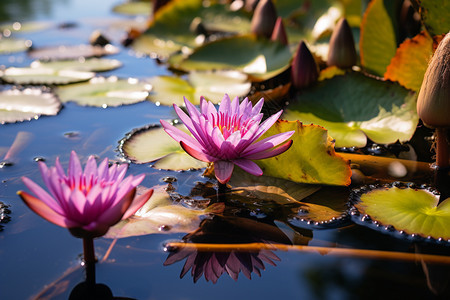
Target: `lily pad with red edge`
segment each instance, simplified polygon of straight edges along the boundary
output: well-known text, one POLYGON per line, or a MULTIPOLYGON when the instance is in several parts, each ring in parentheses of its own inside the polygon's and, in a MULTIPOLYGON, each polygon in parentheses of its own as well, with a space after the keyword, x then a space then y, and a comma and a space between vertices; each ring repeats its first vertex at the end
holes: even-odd
POLYGON ((0 92, 0 124, 28 121, 32 119, 37 119, 42 115, 56 115, 61 108, 61 103, 54 93, 38 88, 14 89, 4 90, 0 92))
POLYGON ((450 2, 448 1, 422 0, 419 3, 420 7, 420 11, 423 23, 431 35, 439 35, 448 33, 450 26, 450 2))
POLYGON ((44 60, 60 60, 77 59, 81 57, 87 58, 88 57, 98 57, 108 55, 116 54, 120 51, 117 47, 109 44, 103 47, 101 46, 95 46, 87 44, 80 45, 55 46, 40 48, 36 48, 29 51, 28 54, 31 58, 35 59, 44 60))
POLYGON ((384 78, 388 80, 395 81, 407 88, 418 92, 421 86, 426 69, 427 69, 429 60, 433 54, 433 40, 425 30, 421 32, 413 38, 405 40, 399 47, 387 68, 384 78))
POLYGON ((65 69, 59 70, 51 68, 42 67, 36 68, 14 68, 12 67, 0 72, 0 78, 6 82, 11 83, 25 85, 29 84, 40 85, 61 85, 80 82, 87 81, 94 77, 95 73, 91 72, 72 70, 67 70, 65 69))
MULTIPOLYGON (((165 132, 163 128, 157 125, 152 125, 136 129, 126 135, 119 143, 119 150, 123 156, 133 162, 138 164, 151 163, 152 167, 159 169, 173 170, 177 171, 206 168, 207 164, 203 162, 193 158, 184 151, 178 143, 165 132)), ((183 125, 179 125, 179 129, 188 132, 183 125)))
POLYGON ((368 137, 376 143, 383 144, 394 143, 398 140, 402 142, 410 140, 416 129, 418 118, 416 111, 416 94, 395 83, 375 79, 356 72, 350 72, 343 75, 321 81, 297 95, 295 100, 291 101, 282 118, 289 120, 298 120, 306 124, 311 123, 325 127, 336 142, 336 147, 366 147, 368 137))
POLYGON ((357 223, 371 227, 375 227, 385 232, 395 233, 396 236, 422 240, 435 241, 446 243, 450 242, 450 205, 449 197, 438 205, 439 199, 439 194, 428 188, 420 188, 397 184, 395 185, 363 187, 354 191, 352 198, 354 208, 352 212, 353 218, 357 223))
POLYGON ((292 56, 290 48, 277 42, 257 37, 253 35, 241 35, 233 37, 224 38, 204 45, 195 49, 194 52, 177 64, 171 66, 175 68, 186 71, 201 70, 236 70, 248 74, 252 81, 262 81, 273 77, 283 72, 289 67, 292 56))
POLYGON ((185 79, 179 77, 167 76, 159 76, 153 77, 148 80, 152 85, 153 89, 149 96, 150 101, 164 105, 171 105, 176 104, 180 106, 184 106, 183 96, 190 100, 189 101, 195 105, 200 104, 200 96, 204 96, 208 100, 218 105, 226 92, 232 100, 235 96, 240 97, 246 96, 250 92, 251 84, 247 79, 247 75, 237 71, 217 71, 215 72, 190 72, 185 79))
POLYGON ((149 83, 140 81, 136 79, 119 79, 115 77, 104 78, 102 77, 96 77, 88 82, 57 87, 55 90, 62 102, 67 102, 72 101, 84 106, 108 107, 109 106, 113 107, 137 103, 146 100, 152 87, 149 83))
POLYGON ((293 143, 290 149, 280 155, 270 158, 255 161, 262 169, 265 175, 289 180, 300 183, 305 183, 335 185, 350 185, 351 172, 349 162, 344 159, 335 153, 333 140, 324 128, 316 125, 304 125, 298 121, 277 121, 260 139, 284 132, 295 130, 295 132, 291 138, 293 143))

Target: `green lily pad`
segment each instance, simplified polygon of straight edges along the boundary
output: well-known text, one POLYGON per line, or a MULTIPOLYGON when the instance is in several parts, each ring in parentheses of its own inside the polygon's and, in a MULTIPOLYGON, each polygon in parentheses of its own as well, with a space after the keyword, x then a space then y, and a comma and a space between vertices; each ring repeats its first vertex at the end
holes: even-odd
POLYGON ((33 119, 37 119, 42 115, 56 115, 61 108, 61 104, 57 97, 52 93, 44 91, 39 88, 27 88, 22 90, 16 89, 4 90, 0 92, 0 124, 19 122, 33 119))
POLYGON ((28 84, 43 85, 47 84, 51 85, 58 84, 66 84, 79 82, 86 81, 94 77, 96 73, 90 72, 79 71, 73 70, 58 70, 50 68, 9 68, 4 71, 0 73, 0 77, 5 81, 9 83, 22 84, 28 84))
POLYGON ((422 0, 418 3, 421 7, 420 13, 421 11, 422 20, 425 26, 431 35, 436 35, 445 34, 449 32, 450 26, 450 5, 449 1, 422 0))
POLYGON ((278 121, 261 137, 263 138, 287 131, 295 130, 294 134, 291 138, 293 141, 291 148, 285 152, 275 157, 256 161, 256 162, 262 169, 265 175, 290 180, 295 182, 334 185, 350 185, 351 170, 348 162, 335 153, 334 147, 334 143, 324 128, 314 125, 303 125, 297 121, 290 122, 286 121, 278 121))
POLYGON ((364 147, 367 143, 367 137, 376 143, 383 144, 394 143, 398 140, 402 142, 407 141, 413 136, 418 122, 418 117, 416 111, 416 94, 397 84, 378 80, 356 72, 351 72, 322 81, 304 91, 289 105, 283 117, 288 120, 299 120, 304 123, 312 123, 325 127, 336 141, 336 147, 364 147))
POLYGON ((30 68, 50 68, 56 70, 62 70, 66 69, 79 71, 92 72, 100 72, 109 71, 121 67, 122 63, 118 60, 114 59, 98 58, 90 58, 86 59, 65 60, 61 61, 35 61, 31 63, 30 68))
POLYGON ((251 83, 247 81, 247 75, 236 71, 218 71, 216 72, 192 72, 188 74, 186 80, 178 77, 166 76, 157 76, 147 80, 152 84, 153 88, 148 99, 158 104, 167 105, 176 104, 180 106, 184 106, 183 96, 189 99, 194 105, 198 105, 200 101, 200 95, 217 104, 222 100, 224 94, 226 93, 232 98, 246 96, 250 91, 251 87, 251 83))
POLYGON ((104 78, 102 77, 97 77, 88 82, 58 87, 55 91, 63 103, 64 102, 73 101, 80 105, 87 106, 107 107, 110 106, 114 107, 117 106, 136 103, 146 100, 151 89, 151 85, 147 83, 138 81, 137 79, 119 79, 115 77, 104 78))
POLYGON ((237 70, 248 74, 253 81, 262 81, 273 77, 286 70, 289 66, 292 55, 288 47, 279 43, 265 39, 259 38, 253 35, 241 35, 234 37, 226 38, 211 42, 195 49, 193 53, 173 67, 186 71, 199 70, 211 70, 216 69, 220 70, 229 69, 237 70))
POLYGON ((100 56, 116 54, 120 51, 118 48, 114 46, 109 44, 103 47, 101 46, 95 46, 87 44, 81 45, 54 46, 51 47, 39 48, 29 50, 28 54, 31 58, 41 60, 59 60, 78 59, 82 57, 86 58, 91 57, 100 57, 100 56))
MULTIPOLYGON (((127 134, 125 138, 120 141, 119 150, 125 157, 135 163, 141 164, 146 163, 152 163, 153 168, 179 171, 184 170, 205 168, 207 164, 198 160, 193 158, 184 151, 179 144, 164 131, 162 127, 153 125, 137 129, 127 134)), ((188 132, 183 125, 179 125, 179 129, 188 132)))
POLYGON ((28 50, 31 47, 32 43, 30 40, 21 39, 9 38, 0 38, 0 54, 5 54, 17 52, 24 51, 28 50))
POLYGON ((391 61, 384 76, 386 80, 396 81, 403 86, 414 91, 419 92, 429 60, 433 54, 433 39, 424 31, 412 38, 413 39, 408 39, 401 44, 397 50, 395 57, 391 61))
POLYGON ((395 55, 398 43, 397 36, 397 22, 395 17, 400 6, 399 3, 400 0, 372 0, 369 4, 364 15, 361 25, 360 46, 360 51, 361 65, 369 72, 379 76, 383 76, 391 60, 395 55))
POLYGON ((147 30, 133 42, 133 49, 139 52, 151 55, 157 55, 165 58, 178 51, 183 48, 192 49, 200 45, 196 40, 197 35, 190 30, 190 26, 194 18, 199 18, 207 31, 213 32, 217 31, 224 32, 249 32, 250 24, 250 20, 246 15, 239 11, 233 11, 229 10, 227 5, 221 4, 214 1, 209 3, 209 5, 203 5, 203 0, 173 0, 155 15, 154 19, 147 30))
POLYGON ((440 197, 424 189, 391 187, 374 189, 360 195, 359 199, 354 206, 361 214, 369 216, 372 221, 376 221, 381 226, 392 226, 398 231, 402 231, 409 235, 418 235, 427 238, 450 240, 450 209, 450 201, 449 197, 437 206, 440 197))
POLYGON ((44 30, 54 25, 50 22, 44 21, 31 21, 29 22, 21 22, 5 23, 0 25, 0 31, 2 32, 6 31, 15 32, 20 32, 25 33, 34 32, 44 30))
POLYGON ((143 16, 150 16, 152 9, 152 2, 150 1, 129 1, 122 3, 118 4, 113 7, 113 12, 126 15, 130 15, 134 16, 138 15, 143 16))

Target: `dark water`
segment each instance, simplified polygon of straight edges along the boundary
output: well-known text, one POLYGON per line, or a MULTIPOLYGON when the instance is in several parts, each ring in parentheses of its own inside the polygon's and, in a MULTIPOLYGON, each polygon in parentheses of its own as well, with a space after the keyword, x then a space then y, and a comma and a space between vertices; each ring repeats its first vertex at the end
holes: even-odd
MULTIPOLYGON (((181 239, 185 234, 158 234, 127 238, 118 240, 107 260, 97 264, 97 281, 108 285, 115 296, 139 299, 385 299, 434 299, 435 294, 448 295, 450 268, 445 265, 423 265, 419 262, 405 262, 334 256, 326 253, 310 253, 275 251, 279 259, 274 267, 266 263, 260 277, 253 273, 251 281, 241 273, 237 282, 225 274, 214 285, 203 277, 194 284, 189 272, 183 279, 178 278, 185 260, 166 266, 162 265, 169 255, 163 251, 164 242, 181 239)), ((18 135, 27 136, 27 145, 11 160, 13 165, 0 168, 0 201, 9 206, 10 220, 0 232, 0 299, 31 299, 42 293, 42 299, 66 299, 72 288, 85 278, 81 267, 82 243, 63 229, 49 223, 31 212, 16 195, 17 191, 25 188, 20 179, 24 174, 37 182, 42 183, 34 158, 45 158, 51 166, 58 155, 67 164, 70 151, 74 150, 84 159, 91 154, 116 160, 119 156, 117 150, 118 141, 134 128, 159 123, 159 118, 174 118, 172 108, 155 105, 147 101, 138 104, 116 108, 85 108, 72 103, 66 104, 58 116, 14 124, 0 125, 0 148, 2 157, 18 135)), ((86 43, 91 32, 117 16, 111 13, 111 7, 118 1, 96 0, 89 1, 61 0, 23 1, 1 0, 0 15, 5 22, 32 20, 49 21, 56 25, 69 22, 76 26, 64 29, 53 26, 42 32, 23 33, 35 46, 86 43)), ((414 252, 415 245, 357 225, 353 225, 339 229, 307 231, 310 246, 340 246, 367 249, 414 252)), ((156 75, 170 74, 165 68, 149 58, 138 57, 127 49, 121 47, 121 53, 109 57, 119 59, 125 65, 121 68, 101 75, 109 76, 145 78, 156 75)), ((161 183, 165 176, 177 176, 176 189, 181 193, 188 193, 197 181, 205 181, 199 172, 179 173, 155 170, 145 165, 131 165, 130 173, 143 172, 147 175, 143 185, 150 187, 161 183)), ((27 66, 31 61, 24 52, 10 55, 0 55, 0 66, 27 66)), ((95 241, 96 254, 102 258, 113 240, 101 238, 95 241)), ((112 39, 119 46, 120 33, 112 39)))

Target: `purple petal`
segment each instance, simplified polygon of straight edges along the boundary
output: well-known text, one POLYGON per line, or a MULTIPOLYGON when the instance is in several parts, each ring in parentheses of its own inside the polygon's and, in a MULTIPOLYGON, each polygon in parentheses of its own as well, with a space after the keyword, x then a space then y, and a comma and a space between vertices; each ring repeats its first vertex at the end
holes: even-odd
POLYGON ((230 113, 231 111, 231 102, 228 94, 225 94, 220 104, 219 109, 218 111, 224 113, 230 113))
POLYGON ((189 113, 190 119, 194 122, 198 122, 198 120, 201 114, 200 113, 196 107, 185 97, 184 98, 185 105, 189 113))
POLYGON ((240 107, 239 102, 239 98, 236 96, 231 103, 231 111, 226 112, 228 113, 228 114, 233 116, 234 115, 238 116, 239 114, 239 109, 240 107))
POLYGON ((182 141, 180 143, 181 146, 188 154, 197 159, 206 162, 213 162, 217 159, 207 154, 202 151, 199 151, 191 147, 182 141))
POLYGON ((260 113, 262 108, 264 104, 264 98, 261 98, 255 105, 252 110, 251 116, 252 115, 256 115, 260 113))
POLYGON ((214 162, 214 167, 215 175, 219 182, 223 184, 227 183, 230 179, 233 171, 234 165, 234 164, 228 161, 218 161, 214 162))
POLYGON ((97 223, 102 224, 104 224, 108 226, 111 226, 115 224, 120 221, 127 210, 130 206, 134 198, 136 191, 135 187, 134 189, 130 190, 116 205, 111 206, 108 210, 104 211, 98 220, 97 223))
POLYGON ((199 150, 203 148, 196 139, 179 129, 174 126, 163 120, 160 120, 161 125, 163 126, 166 133, 179 143, 180 141, 184 141, 185 143, 190 145, 191 147, 196 149, 199 150))
POLYGON ((69 162, 68 175, 69 180, 71 184, 71 186, 79 186, 81 176, 82 172, 82 169, 80 161, 75 151, 72 151, 71 154, 69 162))
POLYGON ((253 159, 251 160, 263 159, 273 157, 283 153, 284 152, 288 150, 291 146, 293 142, 292 139, 284 144, 276 148, 271 149, 264 151, 245 156, 246 159, 253 159))
POLYGON ((130 206, 122 217, 123 220, 128 218, 136 213, 137 209, 138 210, 149 200, 153 193, 153 189, 148 189, 144 194, 137 196, 134 197, 133 201, 130 206))
POLYGON ((37 184, 28 178, 26 177, 22 177, 22 180, 29 190, 43 202, 53 210, 59 214, 64 215, 63 210, 56 200, 42 188, 37 184))
POLYGON ((259 125, 259 129, 258 130, 253 136, 250 140, 252 141, 252 143, 255 141, 262 135, 277 121, 280 116, 282 112, 282 110, 277 113, 273 115, 267 119, 262 123, 259 125))
POLYGON ((250 160, 246 159, 235 159, 237 160, 233 160, 233 163, 238 166, 245 171, 253 175, 257 176, 261 176, 263 173, 263 172, 259 166, 254 162, 250 160))
POLYGON ((290 138, 295 132, 296 131, 288 131, 290 132, 285 132, 274 135, 259 141, 253 144, 248 147, 242 152, 242 156, 244 156, 251 155, 255 153, 264 151, 271 148, 275 147, 290 138))

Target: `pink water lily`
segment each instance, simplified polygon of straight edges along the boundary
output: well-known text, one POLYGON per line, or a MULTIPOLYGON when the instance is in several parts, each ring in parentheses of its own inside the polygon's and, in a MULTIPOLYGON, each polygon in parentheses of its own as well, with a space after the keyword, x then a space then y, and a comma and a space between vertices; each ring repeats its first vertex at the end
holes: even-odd
POLYGON ((184 97, 185 103, 189 116, 174 104, 174 109, 181 120, 193 136, 184 132, 163 120, 160 121, 166 132, 179 143, 185 151, 193 157, 202 161, 214 163, 215 175, 219 182, 223 184, 229 181, 235 164, 247 172, 258 176, 262 175, 262 170, 253 160, 268 158, 278 155, 288 150, 292 143, 292 139, 280 145, 291 137, 294 131, 280 133, 264 139, 257 141, 277 120, 281 116, 282 110, 260 123, 263 116, 261 110, 265 100, 261 99, 254 107, 247 97, 240 104, 237 96, 232 102, 227 94, 225 95, 217 111, 213 104, 201 96, 200 103, 200 111, 184 97))
POLYGON ((74 236, 82 238, 94 238, 104 235, 112 225, 132 215, 151 197, 154 190, 150 189, 141 195, 136 195, 136 187, 144 180, 144 175, 132 176, 125 177, 127 169, 127 164, 108 166, 108 159, 103 160, 98 166, 94 157, 90 156, 83 171, 80 161, 76 153, 72 150, 67 175, 66 175, 57 157, 55 166, 48 168, 45 163, 39 162, 40 172, 48 192, 27 177, 21 177, 24 183, 34 196, 23 191, 17 192, 23 201, 36 213, 43 218, 57 225, 67 228, 74 236))

